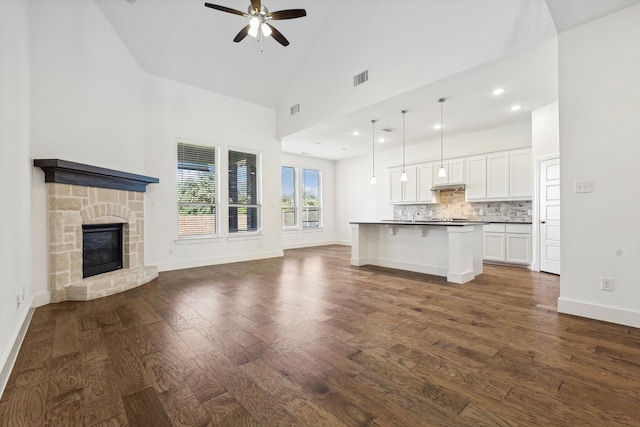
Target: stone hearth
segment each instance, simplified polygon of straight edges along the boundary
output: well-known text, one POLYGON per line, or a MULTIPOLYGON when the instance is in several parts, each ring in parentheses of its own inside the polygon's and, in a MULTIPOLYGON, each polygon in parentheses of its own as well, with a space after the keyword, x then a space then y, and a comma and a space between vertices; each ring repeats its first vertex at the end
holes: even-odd
MULTIPOLYGON (((80 185, 60 182, 70 182, 67 176, 69 170, 64 170, 65 177, 58 171, 59 177, 52 176, 52 170, 45 170, 47 193, 49 265, 49 285, 52 303, 68 300, 89 300, 121 292, 149 282, 158 276, 157 266, 144 266, 144 185, 130 192, 131 186, 109 183, 109 176, 105 176, 104 182, 86 182, 86 177, 82 177, 80 185), (89 277, 83 279, 83 264, 82 247, 83 237, 82 224, 106 224, 109 223, 123 223, 123 268, 118 270, 89 277), (104 186, 117 188, 98 188, 104 186)), ((86 166, 100 172, 109 171, 115 174, 118 180, 127 175, 137 178, 142 176, 55 160, 68 165, 86 166)), ((156 178, 142 177, 150 179, 147 183, 158 182, 156 178)), ((45 169, 39 162, 46 162, 37 160, 35 164, 45 169)), ((92 180, 101 178, 93 175, 92 180)))

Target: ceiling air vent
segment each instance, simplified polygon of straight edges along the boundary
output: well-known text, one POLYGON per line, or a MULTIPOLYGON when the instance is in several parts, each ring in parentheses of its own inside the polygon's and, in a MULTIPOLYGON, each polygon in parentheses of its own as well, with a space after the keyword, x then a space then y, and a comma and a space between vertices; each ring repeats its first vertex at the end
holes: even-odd
POLYGON ((300 112, 300 104, 293 105, 295 106, 290 107, 290 115, 294 115, 300 112))
POLYGON ((353 81, 353 86, 356 87, 368 81, 368 70, 354 76, 353 81))
POLYGON ((395 129, 388 127, 381 129, 383 132, 390 133, 395 132, 395 129))

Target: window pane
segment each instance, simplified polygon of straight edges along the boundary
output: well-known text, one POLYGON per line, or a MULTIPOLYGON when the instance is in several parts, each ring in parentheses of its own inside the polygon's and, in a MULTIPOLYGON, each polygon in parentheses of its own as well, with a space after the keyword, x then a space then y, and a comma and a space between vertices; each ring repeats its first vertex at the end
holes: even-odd
POLYGON ((246 153, 229 150, 229 232, 259 231, 260 217, 261 209, 259 197, 259 158, 257 154, 246 153))
POLYGON ((282 210, 282 226, 287 227, 291 227, 297 225, 296 216, 296 208, 295 210, 296 203, 295 190, 296 186, 295 173, 295 168, 291 167, 281 166, 281 188, 282 210))
POLYGON ((216 180, 217 174, 215 160, 215 147, 200 146, 191 144, 178 143, 177 185, 178 199, 178 215, 179 219, 178 236, 215 234, 217 232, 216 225, 216 180))
POLYGON ((229 207, 229 227, 231 232, 241 232, 258 231, 258 217, 259 207, 229 207))
POLYGON ((320 179, 320 171, 316 170, 311 170, 303 169, 303 227, 308 228, 319 227, 321 220, 320 179))

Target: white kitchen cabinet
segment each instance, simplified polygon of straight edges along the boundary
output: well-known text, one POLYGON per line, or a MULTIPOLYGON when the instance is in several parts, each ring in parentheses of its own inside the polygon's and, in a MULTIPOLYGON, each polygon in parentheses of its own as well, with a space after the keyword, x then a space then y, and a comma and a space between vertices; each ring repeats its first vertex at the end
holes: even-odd
POLYGON ((466 200, 470 201, 477 200, 486 200, 486 156, 482 155, 483 156, 477 156, 466 158, 466 177, 465 181, 466 185, 466 200))
POLYGON ((509 199, 509 154, 504 152, 500 153, 494 153, 487 155, 487 199, 509 199))
POLYGON ((530 224, 489 224, 484 226, 483 232, 484 238, 483 246, 484 248, 484 261, 491 261, 526 265, 531 263, 532 241, 530 224))
POLYGON ((409 166, 404 168, 407 175, 407 182, 400 182, 402 168, 397 168, 391 169, 389 174, 390 184, 390 203, 407 203, 416 202, 417 198, 417 189, 416 166, 409 166))
POLYGON ((433 182, 437 184, 446 184, 463 183, 465 180, 465 159, 463 158, 447 160, 441 162, 433 162, 433 182), (447 172, 446 177, 439 177, 438 175, 441 165, 444 167, 447 172))
POLYGON ((433 186, 433 170, 436 164, 432 163, 427 163, 416 166, 417 184, 417 201, 423 203, 438 203, 438 192, 431 191, 431 187, 433 186))
POLYGON ((517 198, 530 199, 532 198, 532 163, 531 150, 527 148, 528 149, 516 150, 509 152, 509 168, 510 172, 509 181, 509 195, 511 199, 517 198))
POLYGON ((531 148, 519 149, 470 157, 466 158, 466 201, 501 200, 532 200, 532 177, 531 148))

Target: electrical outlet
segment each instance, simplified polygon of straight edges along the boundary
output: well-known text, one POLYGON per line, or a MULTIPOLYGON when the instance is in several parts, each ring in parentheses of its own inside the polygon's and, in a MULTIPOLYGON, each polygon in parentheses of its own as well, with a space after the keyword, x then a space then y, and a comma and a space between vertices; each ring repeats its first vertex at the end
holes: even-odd
POLYGON ((484 216, 484 211, 481 207, 479 210, 479 216, 484 216))
POLYGON ((174 256, 174 252, 173 248, 169 248, 168 253, 168 255, 172 256, 173 254, 174 256))
POLYGON ((592 181, 574 181, 574 193, 591 193, 592 191, 592 181))
POLYGON ((610 292, 614 290, 614 282, 615 282, 613 278, 608 278, 602 277, 601 282, 601 290, 610 291, 610 292))

